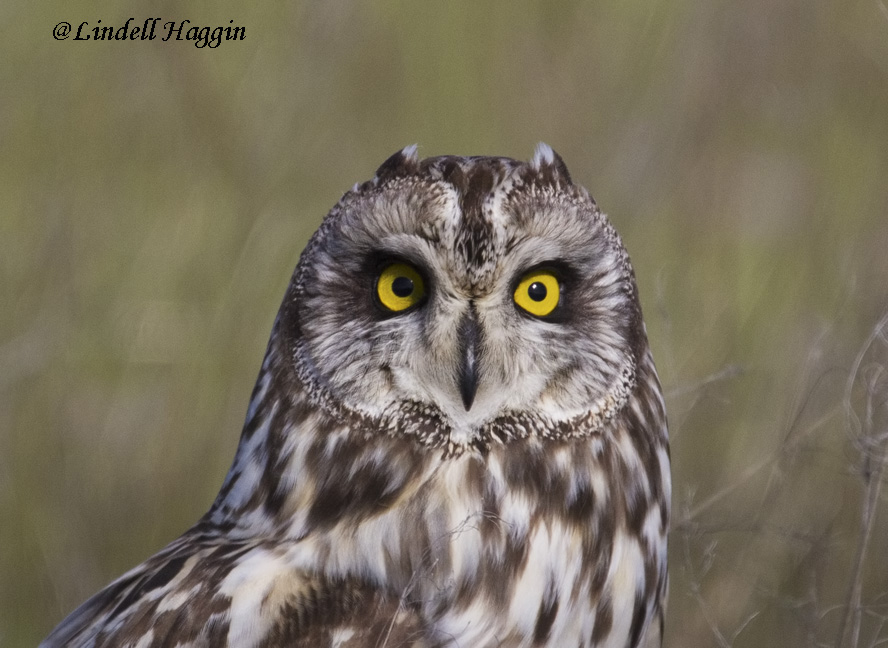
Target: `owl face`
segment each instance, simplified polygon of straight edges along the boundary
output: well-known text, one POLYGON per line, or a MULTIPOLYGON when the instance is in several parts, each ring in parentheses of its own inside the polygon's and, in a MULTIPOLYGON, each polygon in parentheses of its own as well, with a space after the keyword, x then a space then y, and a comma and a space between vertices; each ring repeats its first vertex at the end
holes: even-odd
POLYGON ((529 164, 505 158, 416 158, 415 148, 407 148, 384 163, 374 179, 349 191, 328 215, 301 258, 282 317, 297 373, 328 404, 371 419, 411 420, 405 410, 448 430, 451 442, 470 442, 501 417, 521 418, 523 425, 551 425, 592 410, 615 406, 632 381, 643 333, 631 267, 620 239, 585 190, 574 185, 561 159, 543 144, 529 164))

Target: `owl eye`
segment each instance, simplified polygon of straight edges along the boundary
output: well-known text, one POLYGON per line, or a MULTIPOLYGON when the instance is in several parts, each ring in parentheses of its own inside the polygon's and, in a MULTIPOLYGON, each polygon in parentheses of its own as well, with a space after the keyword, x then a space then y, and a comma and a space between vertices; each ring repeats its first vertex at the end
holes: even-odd
POLYGON ((561 288, 559 280, 551 270, 539 269, 530 272, 523 277, 516 289, 513 296, 515 303, 525 311, 535 316, 544 317, 552 313, 559 304, 561 288))
POLYGON ((381 272, 377 281, 376 289, 379 302, 388 310, 395 312, 403 311, 419 303, 425 295, 425 288, 423 280, 419 273, 412 267, 404 263, 396 262, 385 267, 381 272))

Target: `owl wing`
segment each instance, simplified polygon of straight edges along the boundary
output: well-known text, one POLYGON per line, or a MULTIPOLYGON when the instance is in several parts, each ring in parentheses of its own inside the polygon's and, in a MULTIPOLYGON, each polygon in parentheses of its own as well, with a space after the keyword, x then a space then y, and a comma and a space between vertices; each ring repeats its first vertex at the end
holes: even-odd
POLYGON ((397 596, 353 579, 333 581, 288 565, 286 553, 275 543, 237 542, 199 543, 182 538, 106 587, 75 610, 46 639, 40 647, 97 648, 107 646, 286 646, 294 648, 388 646, 427 646, 418 615, 397 596))

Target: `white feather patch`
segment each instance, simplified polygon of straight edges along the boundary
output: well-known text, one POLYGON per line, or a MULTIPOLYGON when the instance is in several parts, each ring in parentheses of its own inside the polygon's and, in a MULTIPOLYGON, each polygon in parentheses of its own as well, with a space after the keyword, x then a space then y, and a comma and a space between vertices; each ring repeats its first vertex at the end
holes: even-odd
POLYGON ((408 160, 414 162, 418 162, 418 144, 414 143, 405 147, 401 151, 402 155, 408 160))
POLYGON ((534 169, 539 170, 546 165, 550 165, 554 163, 554 151, 549 145, 543 142, 537 143, 537 145, 530 163, 534 169))

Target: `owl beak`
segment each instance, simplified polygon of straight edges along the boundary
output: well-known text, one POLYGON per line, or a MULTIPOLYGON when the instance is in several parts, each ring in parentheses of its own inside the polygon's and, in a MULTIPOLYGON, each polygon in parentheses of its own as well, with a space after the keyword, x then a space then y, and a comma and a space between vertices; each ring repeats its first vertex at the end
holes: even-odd
POLYGON ((460 363, 458 373, 458 379, 461 397, 466 410, 469 411, 474 401, 478 385, 478 362, 480 354, 481 330, 473 303, 459 324, 458 334, 460 342, 460 363))

